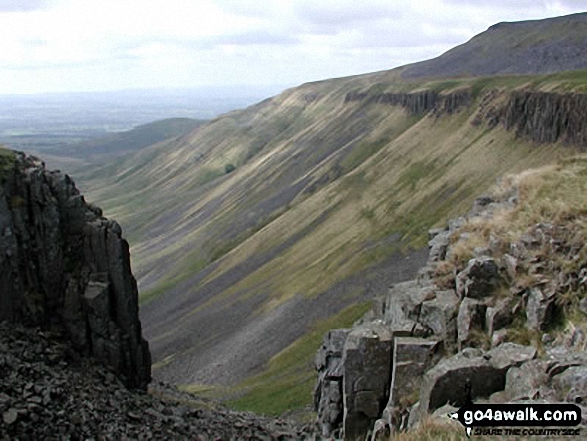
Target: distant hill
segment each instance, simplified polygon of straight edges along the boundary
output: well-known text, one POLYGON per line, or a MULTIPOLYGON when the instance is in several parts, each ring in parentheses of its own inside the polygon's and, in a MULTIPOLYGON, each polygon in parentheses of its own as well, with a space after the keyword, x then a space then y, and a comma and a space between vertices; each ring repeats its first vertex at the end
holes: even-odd
POLYGON ((466 43, 456 47, 436 58, 407 66, 402 73, 403 78, 470 76, 514 74, 543 74, 587 68, 587 13, 580 13, 561 17, 519 22, 503 22, 492 26, 486 31, 474 37, 466 43))
POLYGON ((115 133, 102 137, 51 149, 48 153, 61 156, 81 157, 85 157, 97 155, 114 155, 136 151, 170 138, 180 136, 204 124, 207 121, 187 118, 170 118, 138 126, 128 131, 115 133))

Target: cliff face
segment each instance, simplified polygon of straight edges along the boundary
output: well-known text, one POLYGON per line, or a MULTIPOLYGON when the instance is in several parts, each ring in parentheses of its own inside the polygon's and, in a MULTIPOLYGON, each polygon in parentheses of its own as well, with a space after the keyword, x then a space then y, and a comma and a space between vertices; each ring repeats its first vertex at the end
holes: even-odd
POLYGON ((450 114, 455 113, 460 107, 468 105, 471 99, 469 90, 458 91, 453 93, 442 94, 429 90, 411 93, 388 93, 370 94, 366 92, 355 91, 348 93, 345 97, 345 102, 363 101, 367 103, 377 103, 403 106, 410 114, 417 115, 424 114, 431 111, 436 112, 444 112, 450 114))
MULTIPOLYGON (((505 94, 497 90, 493 90, 485 95, 481 101, 478 116, 474 123, 478 124, 484 121, 492 128, 501 123, 506 130, 515 130, 518 136, 530 139, 537 143, 554 143, 560 141, 566 144, 587 148, 587 94, 571 93, 559 93, 519 90, 505 94)), ((367 92, 355 91, 348 93, 345 97, 345 103, 362 102, 369 104, 376 103, 402 107, 412 115, 420 115, 431 113, 435 115, 456 113, 462 108, 471 104, 472 98, 470 90, 465 89, 441 95, 431 90, 409 93, 387 93, 371 94, 367 92)))
POLYGON ((60 326, 66 329, 75 348, 92 355, 115 371, 128 387, 145 389, 151 377, 151 358, 147 342, 141 337, 141 326, 138 316, 138 291, 130 266, 128 243, 121 236, 121 228, 116 222, 105 219, 100 209, 87 204, 69 177, 59 172, 47 171, 41 161, 17 152, 12 164, 4 164, 0 184, 0 320, 44 327, 60 326))
POLYGON ((501 118, 506 129, 515 129, 518 135, 528 137, 538 143, 550 143, 562 140, 564 143, 587 147, 587 94, 564 94, 537 92, 516 92, 511 94, 508 104, 503 110, 501 118))

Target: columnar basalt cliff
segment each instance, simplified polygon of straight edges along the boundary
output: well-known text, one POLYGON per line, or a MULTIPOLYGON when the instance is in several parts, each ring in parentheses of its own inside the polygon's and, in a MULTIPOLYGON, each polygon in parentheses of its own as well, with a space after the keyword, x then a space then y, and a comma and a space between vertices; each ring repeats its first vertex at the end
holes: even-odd
POLYGON ((503 123, 507 130, 514 129, 518 135, 528 137, 537 143, 552 143, 560 140, 564 143, 587 147, 587 94, 564 94, 537 92, 520 92, 512 93, 508 103, 503 112, 503 123))
POLYGON ((40 160, 17 152, 10 162, 2 165, 0 192, 0 320, 37 326, 66 328, 75 348, 91 355, 114 370, 128 387, 145 389, 151 378, 151 360, 148 344, 142 337, 138 311, 138 294, 136 282, 131 272, 128 243, 121 237, 121 228, 116 222, 105 219, 100 209, 87 204, 69 177, 57 171, 47 171, 40 160))
POLYGON ((409 93, 387 93, 371 94, 367 92, 361 92, 357 91, 349 92, 345 97, 345 102, 354 102, 359 101, 367 103, 377 103, 404 107, 410 114, 417 115, 424 114, 431 111, 437 112, 445 112, 449 114, 457 112, 461 107, 466 106, 470 103, 471 97, 469 89, 445 94, 440 94, 431 90, 409 93))
POLYGON ((507 130, 515 130, 517 136, 529 139, 536 143, 553 143, 558 142, 583 148, 587 147, 587 94, 571 93, 566 94, 520 90, 512 92, 504 100, 500 91, 494 90, 485 94, 481 101, 478 114, 473 124, 479 124, 485 121, 491 129, 500 124, 507 130))

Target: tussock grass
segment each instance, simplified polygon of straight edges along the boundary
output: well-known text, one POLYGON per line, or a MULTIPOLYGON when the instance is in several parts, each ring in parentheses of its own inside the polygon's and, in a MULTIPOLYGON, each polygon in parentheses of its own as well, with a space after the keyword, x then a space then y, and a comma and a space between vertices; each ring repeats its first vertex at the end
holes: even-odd
MULTIPOLYGON (((459 240, 452 245, 450 259, 436 266, 435 273, 437 283, 450 286, 454 281, 454 274, 464 267, 473 254, 475 247, 488 247, 490 241, 500 244, 498 253, 504 254, 530 232, 542 225, 554 227, 553 236, 539 242, 536 249, 529 247, 527 260, 547 263, 548 267, 545 274, 532 272, 525 261, 521 262, 511 283, 519 292, 538 285, 543 278, 554 277, 549 271, 578 274, 582 268, 587 267, 587 171, 587 155, 579 155, 557 161, 553 164, 506 176, 490 192, 499 197, 510 195, 512 187, 516 189, 519 201, 513 209, 497 211, 492 218, 475 218, 466 223, 459 231, 459 240), (562 244, 562 249, 555 249, 556 244, 562 244)), ((585 295, 585 286, 581 286, 556 293, 557 315, 549 326, 560 338, 571 333, 576 327, 587 328, 585 317, 578 309, 579 302, 585 295)), ((531 344, 541 349, 542 332, 529 330, 525 326, 525 317, 520 316, 515 319, 507 334, 507 340, 527 345, 531 344)), ((512 294, 504 291, 501 296, 512 294)))

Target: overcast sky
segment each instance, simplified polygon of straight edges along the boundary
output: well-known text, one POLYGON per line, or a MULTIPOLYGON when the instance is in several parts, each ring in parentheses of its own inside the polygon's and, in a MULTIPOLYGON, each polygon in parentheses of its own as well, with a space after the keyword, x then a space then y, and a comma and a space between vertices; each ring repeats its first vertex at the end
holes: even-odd
POLYGON ((464 42, 497 22, 544 18, 587 10, 587 0, 498 0, 486 1, 464 0, 141 0, 0 0, 0 94, 74 91, 117 90, 135 88, 170 88, 209 85, 268 85, 291 86, 308 81, 382 70, 436 56, 456 45, 464 42))

